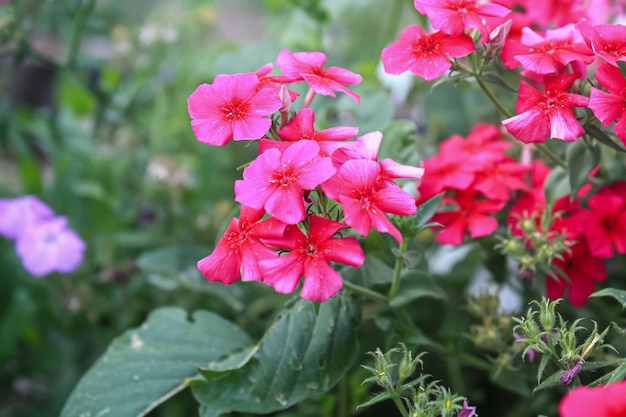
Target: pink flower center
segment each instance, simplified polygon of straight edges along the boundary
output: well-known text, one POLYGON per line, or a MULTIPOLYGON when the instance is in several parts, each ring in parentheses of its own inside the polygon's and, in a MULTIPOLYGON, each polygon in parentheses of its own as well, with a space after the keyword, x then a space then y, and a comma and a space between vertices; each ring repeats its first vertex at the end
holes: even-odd
POLYGON ((541 105, 542 108, 547 111, 560 109, 564 107, 562 103, 562 98, 560 93, 552 91, 546 91, 544 95, 545 100, 541 105))
POLYGON ((224 115, 224 117, 227 121, 232 122, 238 119, 243 119, 245 114, 247 113, 248 107, 247 103, 243 102, 244 103, 232 101, 225 104, 221 109, 224 115))
POLYGON ((309 243, 306 249, 306 254, 309 256, 316 256, 317 254, 317 249, 315 245, 311 243, 309 243))
POLYGON ((299 178, 298 172, 293 172, 292 168, 288 166, 283 166, 283 169, 274 172, 269 182, 271 184, 278 188, 282 188, 290 186, 293 183, 299 178))
POLYGON ((427 36, 419 39, 414 43, 413 50, 413 54, 420 56, 427 55, 431 55, 439 52, 440 47, 440 43, 433 41, 432 37, 427 36))

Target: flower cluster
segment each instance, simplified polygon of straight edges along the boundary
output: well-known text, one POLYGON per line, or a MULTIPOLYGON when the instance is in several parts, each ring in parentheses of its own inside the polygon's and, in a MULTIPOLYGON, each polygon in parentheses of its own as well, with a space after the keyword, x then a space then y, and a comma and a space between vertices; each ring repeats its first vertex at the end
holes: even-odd
POLYGON ((315 129, 315 112, 309 107, 316 94, 335 97, 335 91, 344 93, 359 102, 359 96, 345 86, 361 82, 361 76, 340 67, 325 68, 326 58, 322 52, 291 52, 285 49, 278 56, 276 66, 282 71, 282 75, 271 75, 273 64, 268 64, 254 73, 218 75, 212 83, 199 86, 188 99, 188 106, 192 127, 198 141, 216 146, 226 145, 230 140, 258 140, 259 155, 243 170, 243 179, 235 182, 235 201, 241 204, 240 217, 234 218, 213 252, 198 262, 198 268, 209 280, 230 284, 239 279, 263 281, 282 293, 294 292, 304 275, 301 296, 313 301, 325 301, 332 297, 342 288, 343 282, 340 275, 330 266, 329 261, 358 267, 364 262, 364 253, 355 237, 337 235, 347 227, 367 237, 372 228, 392 235, 400 243, 403 237, 385 213, 408 216, 416 213, 415 199, 395 183, 396 178, 421 178, 424 169, 402 165, 390 159, 379 160, 378 153, 382 138, 381 132, 372 132, 350 141, 359 133, 357 128, 341 126, 323 130, 315 129), (291 108, 300 95, 287 88, 290 84, 306 82, 310 88, 304 99, 300 110, 292 117, 291 108))
POLYGON ((438 154, 424 161, 425 173, 418 187, 419 198, 424 201, 439 193, 445 192, 443 199, 444 207, 432 220, 441 224, 446 228, 435 237, 440 243, 457 245, 462 243, 467 231, 474 238, 490 235, 498 228, 498 222, 493 215, 503 209, 515 191, 529 189, 524 179, 530 168, 504 153, 514 145, 505 141, 501 132, 494 126, 486 124, 478 124, 470 133, 466 139, 456 134, 442 143, 438 154))
MULTIPOLYGON (((538 142, 542 143, 551 137, 573 142, 586 132, 578 119, 576 110, 588 108, 605 127, 617 120, 614 130, 618 138, 626 145, 626 79, 617 66, 617 62, 626 60, 626 26, 606 23, 611 15, 610 5, 605 0, 596 0, 597 5, 584 7, 583 1, 558 2, 554 1, 543 2, 541 6, 528 0, 516 1, 502 0, 491 3, 475 0, 414 0, 414 7, 427 17, 435 30, 429 34, 417 25, 409 26, 399 39, 383 50, 382 60, 387 73, 396 74, 410 71, 430 82, 451 70, 470 76, 479 76, 484 70, 486 64, 500 51, 499 57, 507 69, 521 69, 521 74, 528 79, 520 82, 516 107, 517 114, 506 118, 502 123, 508 132, 517 139, 525 143, 538 142), (473 53, 480 48, 484 51, 483 60, 458 60, 473 53), (584 94, 588 68, 591 73, 596 72, 589 94, 584 94)), ((591 114, 578 110, 579 114, 591 119, 591 114)))
POLYGON ((56 216, 53 210, 34 196, 23 196, 12 199, 0 199, 0 236, 16 241, 16 251, 20 258, 25 269, 33 276, 40 277, 55 272, 68 273, 73 271, 81 264, 86 246, 84 242, 73 230, 69 228, 67 218, 56 216))
POLYGON ((576 388, 570 392, 564 397, 559 406, 559 413, 561 417, 580 417, 592 415, 596 417, 606 417, 621 416, 626 414, 626 381, 623 381, 593 388, 584 386, 576 388))

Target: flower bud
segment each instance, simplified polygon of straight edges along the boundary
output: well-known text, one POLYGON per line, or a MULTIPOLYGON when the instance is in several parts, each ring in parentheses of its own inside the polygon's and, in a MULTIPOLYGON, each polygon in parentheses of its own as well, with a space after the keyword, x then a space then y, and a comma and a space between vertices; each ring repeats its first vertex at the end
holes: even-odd
POLYGON ((570 369, 564 371, 561 375, 560 380, 563 385, 567 385, 571 384, 573 380, 580 372, 583 364, 583 360, 581 359, 570 369))

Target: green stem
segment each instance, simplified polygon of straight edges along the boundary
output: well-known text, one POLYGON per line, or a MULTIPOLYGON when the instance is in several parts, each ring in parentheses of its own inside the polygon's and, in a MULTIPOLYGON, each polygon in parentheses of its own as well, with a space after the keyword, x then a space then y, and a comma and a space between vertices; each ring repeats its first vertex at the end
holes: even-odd
POLYGON ((568 169, 568 165, 557 155, 551 150, 543 143, 535 143, 535 146, 545 155, 556 164, 561 167, 565 169, 568 169))
POLYGON ((387 296, 377 292, 361 286, 346 280, 344 280, 344 287, 353 292, 375 300, 380 301, 387 304, 389 300, 387 296))
POLYGON ((70 69, 75 67, 78 55, 81 47, 82 37, 87 18, 95 6, 95 0, 84 0, 77 12, 74 28, 72 33, 66 65, 70 69))
POLYGON ((391 287, 388 295, 388 299, 391 300, 396 297, 399 291, 401 276, 402 268, 404 260, 402 256, 405 252, 408 246, 408 242, 405 238, 399 246, 399 253, 396 258, 393 279, 391 287))
POLYGON ((394 393, 396 394, 391 396, 395 404, 401 413, 403 417, 409 417, 409 414, 398 393, 394 393))
POLYGON ((512 115, 504 105, 500 101, 491 90, 483 80, 477 75, 473 74, 478 84, 485 94, 498 110, 507 118, 513 117, 512 115))

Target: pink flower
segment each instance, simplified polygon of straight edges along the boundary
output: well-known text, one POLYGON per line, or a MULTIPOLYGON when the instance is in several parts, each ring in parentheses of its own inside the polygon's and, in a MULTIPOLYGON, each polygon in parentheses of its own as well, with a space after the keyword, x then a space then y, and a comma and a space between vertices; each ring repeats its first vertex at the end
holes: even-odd
POLYGON ((41 220, 52 218, 54 214, 53 210, 34 196, 27 195, 11 199, 0 199, 0 236, 10 239, 16 239, 20 234, 23 229, 31 223, 41 220))
POLYGON ((544 142, 549 138, 557 138, 566 141, 573 141, 584 134, 584 130, 577 120, 571 107, 587 107, 589 99, 583 96, 567 92, 577 78, 573 73, 559 76, 544 76, 545 91, 541 92, 523 80, 521 83, 516 108, 518 115, 504 120, 502 123, 509 133, 517 139, 525 143, 536 142, 544 142))
POLYGON ((576 62, 588 64, 593 61, 593 53, 584 42, 579 32, 571 24, 561 28, 546 31, 546 35, 542 36, 527 27, 523 29, 522 36, 520 41, 511 40, 506 43, 501 54, 505 66, 512 69, 520 65, 525 69, 524 75, 530 72, 540 75, 552 74, 557 75, 563 73, 566 65, 576 62))
POLYGON ((314 189, 318 185, 334 175, 336 171, 330 159, 319 157, 319 146, 317 142, 310 140, 301 140, 291 145, 283 152, 277 149, 269 149, 260 155, 244 170, 243 175, 244 180, 235 181, 235 189, 236 201, 244 205, 257 209, 264 209, 273 216, 282 221, 289 224, 295 224, 303 220, 306 215, 305 204, 302 191, 314 189))
POLYGON ((221 282, 227 285, 232 284, 241 276, 243 281, 256 280, 263 280, 259 268, 259 261, 278 257, 278 253, 264 245, 261 239, 266 238, 276 238, 282 236, 287 225, 274 218, 261 220, 265 212, 242 205, 239 219, 233 218, 224 234, 210 255, 198 261, 197 266, 200 272, 208 279, 213 282, 221 282))
POLYGON ((216 146, 223 146, 231 140, 259 139, 266 134, 272 123, 268 117, 282 106, 282 101, 274 88, 267 88, 257 89, 259 82, 258 76, 254 73, 242 73, 230 75, 218 75, 212 84, 201 84, 188 99, 188 112, 192 119, 191 125, 197 139, 201 142, 216 146))
POLYGON ((585 20, 581 20, 576 26, 588 44, 596 55, 602 58, 612 65, 617 67, 617 61, 626 61, 626 26, 615 24, 602 24, 594 26, 585 20))
POLYGON ((303 52, 291 53, 288 49, 284 49, 279 53, 276 64, 292 82, 306 81, 315 93, 336 98, 334 91, 344 92, 358 102, 360 102, 359 95, 346 88, 344 85, 351 85, 360 83, 363 80, 361 76, 343 68, 337 67, 330 67, 325 70, 323 68, 326 63, 326 57, 324 53, 320 52, 303 52))
POLYGON ((578 387, 569 392, 562 400, 559 406, 559 411, 560 417, 616 417, 626 415, 626 380, 607 385, 593 388, 585 386, 578 387))
POLYGON ((366 159, 354 159, 345 162, 332 182, 325 183, 321 186, 325 192, 340 202, 344 211, 346 223, 360 233, 366 236, 373 227, 380 232, 390 233, 399 243, 403 240, 400 232, 383 213, 390 213, 400 215, 415 215, 416 209, 414 197, 404 191, 396 185, 383 188, 376 186, 381 172, 381 167, 377 162, 366 159))
POLYGON ((16 250, 22 261, 24 268, 32 275, 38 277, 55 272, 68 273, 73 271, 81 264, 86 246, 84 242, 73 230, 69 229, 66 218, 61 216, 27 223, 16 240, 16 250))
POLYGON ((614 131, 622 143, 626 144, 626 81, 619 68, 608 63, 601 63, 596 74, 599 83, 608 90, 608 93, 591 86, 589 107, 602 123, 605 126, 610 125, 613 121, 618 120, 614 127, 614 131))
POLYGON ((443 32, 438 31, 427 35, 420 26, 412 25, 407 28, 400 38, 382 51, 382 61, 387 74, 399 74, 410 71, 428 81, 432 80, 446 73, 451 67, 450 57, 459 58, 471 54, 475 49, 474 43, 470 37, 462 33, 456 36, 452 36, 443 32))
POLYGON ((467 29, 477 29, 481 34, 481 43, 488 43, 490 28, 494 28, 497 24, 502 23, 504 19, 511 11, 505 7, 497 4, 479 2, 476 0, 414 0, 414 5, 417 10, 424 15, 428 16, 433 27, 453 36, 457 36, 463 33, 467 29))
POLYGON ((343 286, 341 275, 328 264, 332 261, 356 267, 361 266, 365 258, 364 253, 355 237, 332 238, 338 231, 347 226, 329 219, 310 215, 310 229, 307 237, 296 225, 289 226, 282 239, 269 239, 269 244, 290 250, 289 254, 273 259, 265 260, 260 263, 265 282, 272 286, 280 293, 294 292, 303 275, 304 279, 301 296, 314 302, 323 302, 336 295, 343 286))

